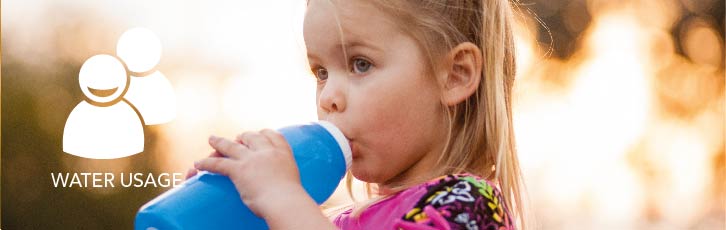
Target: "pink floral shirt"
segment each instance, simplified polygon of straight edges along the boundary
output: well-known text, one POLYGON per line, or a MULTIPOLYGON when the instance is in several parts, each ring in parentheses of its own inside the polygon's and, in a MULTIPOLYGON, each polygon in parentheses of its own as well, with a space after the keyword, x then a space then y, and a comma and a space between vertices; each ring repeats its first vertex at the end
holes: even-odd
POLYGON ((490 229, 494 230, 505 229, 513 229, 513 224, 500 192, 493 183, 470 174, 459 174, 443 176, 420 185, 409 188, 371 206, 366 209, 356 218, 351 215, 351 210, 347 210, 335 218, 333 223, 342 230, 374 229, 421 230, 431 230, 458 229, 477 230, 490 229))

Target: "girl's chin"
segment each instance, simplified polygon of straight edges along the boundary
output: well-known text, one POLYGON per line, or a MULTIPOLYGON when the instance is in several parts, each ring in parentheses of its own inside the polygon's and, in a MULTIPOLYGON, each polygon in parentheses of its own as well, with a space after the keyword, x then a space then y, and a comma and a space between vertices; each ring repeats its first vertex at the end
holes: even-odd
POLYGON ((369 183, 377 183, 376 176, 370 171, 371 170, 361 169, 362 164, 358 164, 357 165, 355 161, 354 162, 351 167, 351 174, 358 180, 369 183))
POLYGON ((355 160, 351 167, 351 174, 358 180, 369 183, 381 183, 387 180, 381 172, 381 170, 377 170, 373 168, 369 167, 360 167, 364 164, 356 164, 355 160))

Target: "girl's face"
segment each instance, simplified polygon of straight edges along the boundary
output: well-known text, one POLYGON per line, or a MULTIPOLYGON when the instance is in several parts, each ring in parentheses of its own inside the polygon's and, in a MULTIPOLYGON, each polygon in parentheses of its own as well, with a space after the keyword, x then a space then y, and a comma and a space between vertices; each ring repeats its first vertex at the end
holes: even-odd
POLYGON ((361 1, 337 1, 335 6, 328 0, 310 0, 304 22, 304 36, 310 65, 319 82, 317 89, 317 111, 319 119, 329 121, 337 125, 350 140, 353 151, 352 175, 365 182, 380 183, 384 186, 402 183, 416 175, 428 172, 438 158, 446 138, 446 128, 444 124, 440 89, 434 78, 428 75, 424 56, 414 40, 399 30, 388 17, 374 6, 361 1))

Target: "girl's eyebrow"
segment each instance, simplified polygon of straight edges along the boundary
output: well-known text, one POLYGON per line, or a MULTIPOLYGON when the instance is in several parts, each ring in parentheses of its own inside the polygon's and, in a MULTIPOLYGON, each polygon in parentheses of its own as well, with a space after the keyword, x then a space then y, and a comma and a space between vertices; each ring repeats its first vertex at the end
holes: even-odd
POLYGON ((307 52, 307 57, 310 63, 311 62, 320 60, 316 55, 310 52, 307 52))
MULTIPOLYGON (((379 47, 374 45, 371 43, 360 40, 352 40, 352 41, 344 43, 339 43, 332 47, 334 53, 340 52, 344 49, 347 50, 358 47, 368 48, 374 51, 382 52, 384 50, 383 49, 379 47)), ((315 53, 308 51, 307 54, 307 58, 310 60, 317 61, 321 60, 315 53)))
POLYGON ((356 47, 365 47, 370 48, 377 51, 382 51, 382 48, 379 47, 371 43, 367 42, 363 40, 352 40, 352 41, 344 43, 340 43, 335 46, 338 47, 348 49, 356 47))

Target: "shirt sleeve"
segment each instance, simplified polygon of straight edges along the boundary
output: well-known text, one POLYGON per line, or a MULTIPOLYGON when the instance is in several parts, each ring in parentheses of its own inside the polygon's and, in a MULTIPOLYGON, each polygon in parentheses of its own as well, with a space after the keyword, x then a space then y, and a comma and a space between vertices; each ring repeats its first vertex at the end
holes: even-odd
POLYGON ((497 188, 485 180, 472 175, 449 175, 433 181, 427 186, 427 191, 411 210, 404 215, 397 225, 398 229, 465 229, 469 230, 478 229, 513 229, 511 220, 500 192, 497 188))

